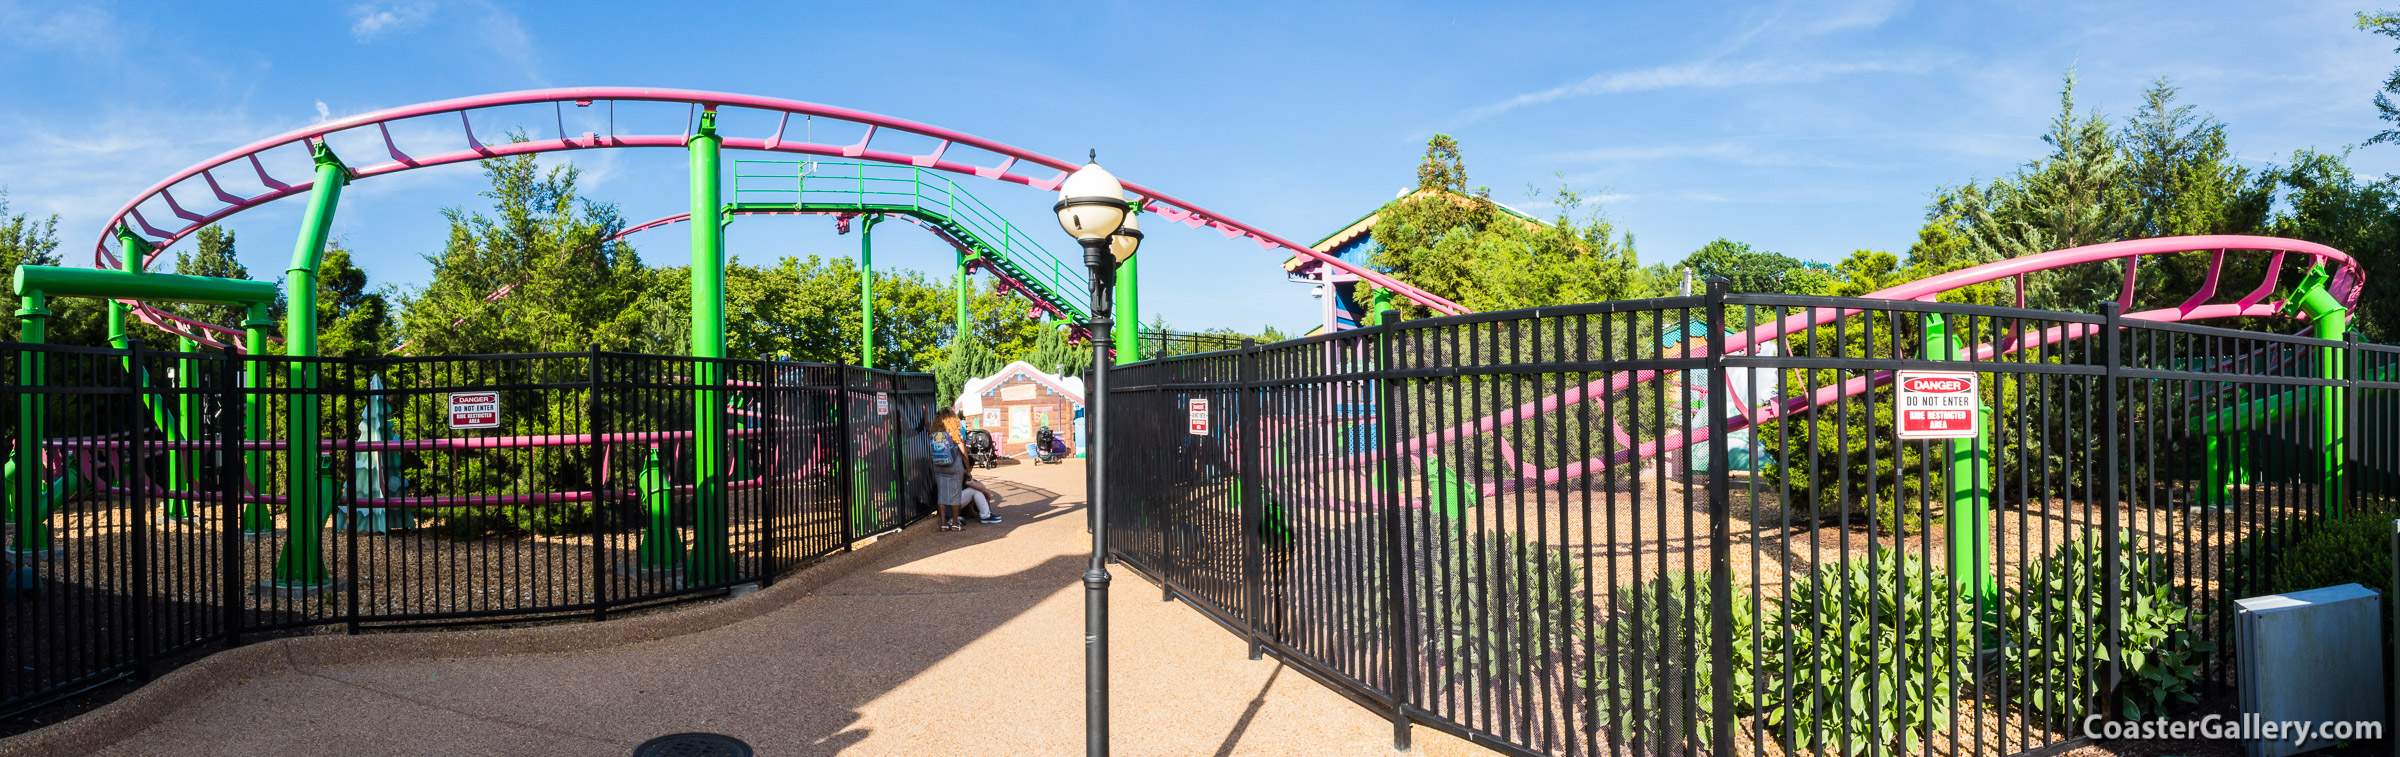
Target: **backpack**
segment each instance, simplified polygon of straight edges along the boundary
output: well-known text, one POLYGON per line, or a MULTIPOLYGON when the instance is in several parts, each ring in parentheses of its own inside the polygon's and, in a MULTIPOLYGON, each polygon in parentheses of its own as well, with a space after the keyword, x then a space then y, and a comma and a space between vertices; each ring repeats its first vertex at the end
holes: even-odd
POLYGON ((935 433, 931 445, 931 457, 934 464, 938 466, 950 466, 956 463, 957 455, 949 435, 945 433, 935 433))

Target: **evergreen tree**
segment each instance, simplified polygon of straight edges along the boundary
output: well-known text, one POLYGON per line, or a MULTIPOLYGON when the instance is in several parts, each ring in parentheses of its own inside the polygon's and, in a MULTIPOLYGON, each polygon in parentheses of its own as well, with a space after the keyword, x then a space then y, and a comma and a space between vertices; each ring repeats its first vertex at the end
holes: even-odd
MULTIPOLYGON (((2357 12, 2356 28, 2400 40, 2400 13, 2380 11, 2375 13, 2357 12)), ((2400 93, 2400 68, 2395 68, 2374 98, 2380 118, 2389 123, 2400 125, 2400 104, 2395 104, 2391 96, 2400 93)), ((2366 144, 2400 142, 2400 128, 2387 128, 2367 140, 2366 144)))
MULTIPOLYGON (((235 233, 211 223, 194 234, 194 243, 190 246, 177 249, 172 270, 176 274, 248 280, 251 276, 245 266, 238 261, 235 233)), ((220 326, 239 328, 247 316, 246 309, 240 306, 176 303, 161 305, 163 309, 181 316, 220 326)))
MULTIPOLYGON (((1934 213, 1959 217, 1964 235, 1981 263, 2130 238, 2141 232, 2138 202, 2126 179, 2127 163, 2114 135, 2099 114, 2078 114, 2074 98, 2075 77, 2070 71, 2061 92, 2061 110, 2042 139, 2054 149, 2048 157, 2025 165, 2015 176, 1982 186, 1971 183, 1945 195, 1934 213)), ((2122 265, 2113 261, 2072 267, 2030 277, 2028 303, 2037 308, 2088 312, 2115 298, 2122 265)))
POLYGON ((381 355, 394 347, 389 300, 383 292, 369 290, 367 273, 353 264, 351 251, 336 243, 328 248, 318 270, 317 321, 319 337, 319 354, 373 356, 381 355))
POLYGON ((1086 344, 1072 344, 1068 339, 1066 326, 1057 324, 1042 324, 1033 349, 1023 360, 1037 370, 1061 376, 1080 376, 1090 369, 1092 357, 1090 345, 1086 344))
POLYGON ((542 171, 531 154, 481 161, 491 187, 481 194, 493 201, 489 215, 451 207, 442 212, 451 225, 444 251, 426 257, 434 266, 432 282, 400 302, 402 330, 418 344, 416 354, 474 354, 583 350, 595 343, 606 349, 629 349, 644 342, 641 330, 653 321, 640 301, 652 278, 630 246, 606 240, 624 226, 615 207, 577 196, 578 169, 571 164, 542 171), (487 296, 506 287, 508 296, 488 301, 487 296))

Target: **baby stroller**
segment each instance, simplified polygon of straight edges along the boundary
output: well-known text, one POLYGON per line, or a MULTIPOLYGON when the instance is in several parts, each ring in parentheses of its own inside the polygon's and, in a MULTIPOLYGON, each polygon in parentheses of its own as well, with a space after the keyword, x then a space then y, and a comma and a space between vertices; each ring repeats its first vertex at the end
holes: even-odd
POLYGON ((1057 436, 1047 425, 1037 429, 1034 438, 1034 464, 1053 463, 1059 463, 1061 458, 1057 436))
POLYGON ((971 429, 964 432, 963 445, 968 456, 969 467, 982 468, 993 468, 998 466, 998 458, 997 449, 989 432, 982 429, 971 429))

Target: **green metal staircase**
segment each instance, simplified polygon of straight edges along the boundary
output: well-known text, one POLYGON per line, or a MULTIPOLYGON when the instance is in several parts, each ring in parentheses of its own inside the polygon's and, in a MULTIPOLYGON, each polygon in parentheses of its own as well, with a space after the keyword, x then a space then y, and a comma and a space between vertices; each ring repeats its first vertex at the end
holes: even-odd
POLYGON ((804 212, 815 213, 899 214, 914 217, 954 240, 1038 300, 1073 321, 1088 321, 1088 278, 1080 266, 1068 264, 944 174, 911 166, 874 163, 823 161, 737 160, 734 175, 734 200, 728 213, 804 212))

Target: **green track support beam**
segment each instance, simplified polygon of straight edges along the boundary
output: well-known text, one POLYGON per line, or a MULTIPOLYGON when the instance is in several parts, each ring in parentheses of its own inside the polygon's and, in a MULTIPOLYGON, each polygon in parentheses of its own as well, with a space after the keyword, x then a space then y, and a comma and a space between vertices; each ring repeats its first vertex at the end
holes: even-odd
POLYGON ((685 559, 685 550, 679 534, 674 525, 671 507, 671 493, 658 448, 653 446, 636 479, 647 518, 637 546, 637 568, 646 571, 663 571, 673 569, 685 559))
POLYGON ((287 292, 286 355, 296 359, 287 366, 289 396, 286 412, 286 492, 288 499, 285 544, 273 570, 272 584, 279 588, 310 588, 326 586, 331 580, 323 562, 322 531, 333 506, 321 483, 330 474, 324 469, 330 460, 313 466, 306 461, 319 455, 319 399, 310 392, 318 387, 319 365, 305 359, 317 357, 317 272, 343 188, 352 174, 322 141, 312 143, 315 175, 293 256, 286 272, 287 292))
MULTIPOLYGON (((21 390, 18 396, 19 427, 14 459, 13 514, 16 529, 11 552, 44 554, 51 549, 50 513, 42 489, 43 473, 40 440, 46 438, 43 395, 21 390)), ((46 342, 46 327, 50 315, 43 291, 19 289, 20 307, 16 312, 20 322, 20 342, 31 346, 46 342)), ((46 354, 28 351, 19 354, 19 387, 27 390, 44 385, 46 354)))
MULTIPOLYGON (((2319 415, 2322 488, 2325 511, 2337 518, 2342 515, 2347 501, 2345 392, 2343 387, 2329 385, 2317 388, 2318 404, 2324 410, 2319 415)), ((2349 312, 2327 288, 2331 278, 2330 270, 2321 263, 2308 271, 2284 305, 2284 312, 2304 314, 2310 321, 2314 338, 2338 341, 2346 339, 2349 328, 2349 312)), ((2339 347, 2322 347, 2320 351, 2319 378, 2337 380, 2346 378, 2347 350, 2339 347)))
MULTIPOLYGON (((1992 482, 1992 409, 1978 401, 1978 437, 1971 439, 1953 439, 1946 442, 1949 469, 1947 498, 1948 546, 1951 560, 1950 575, 1955 588, 1970 594, 1975 617, 1989 619, 1998 606, 1998 578, 1993 569, 1990 518, 1992 482)), ((1965 341, 1951 333, 1942 314, 1928 314, 1923 352, 1929 360, 1964 360, 1965 341)))
POLYGON ((1139 334, 1141 323, 1138 314, 1138 269, 1139 253, 1117 265, 1117 285, 1113 291, 1113 308, 1115 312, 1112 328, 1112 337, 1116 364, 1123 365, 1141 360, 1139 334))
POLYGON ((970 306, 971 286, 968 270, 968 266, 971 256, 962 250, 958 255, 956 272, 954 281, 955 319, 954 342, 970 338, 971 332, 970 306))
MULTIPOLYGON (((175 425, 170 440, 180 442, 194 441, 199 437, 199 362, 194 356, 200 345, 189 339, 177 339, 178 358, 173 379, 178 392, 174 404, 175 425)), ((195 449, 176 449, 169 452, 169 489, 177 491, 196 491, 199 487, 199 461, 203 453, 195 449)), ((162 503, 162 517, 174 519, 188 519, 193 517, 194 502, 182 499, 168 499, 162 503)))
POLYGON ((722 393, 714 388, 721 383, 722 364, 713 361, 725 358, 724 205, 722 201, 722 138, 717 134, 715 108, 704 109, 688 146, 690 172, 691 236, 691 353, 694 358, 694 438, 693 545, 685 581, 689 585, 713 584, 733 578, 727 496, 725 454, 726 419, 722 393))
MULTIPOLYGON (((246 398, 244 410, 244 440, 248 442, 264 441, 266 437, 267 411, 264 399, 264 364, 254 358, 266 350, 268 329, 273 325, 268 301, 249 303, 244 321, 246 356, 241 369, 246 398)), ((273 514, 269 506, 252 498, 245 498, 241 518, 241 528, 244 534, 259 536, 272 533, 275 529, 273 514)), ((262 493, 268 491, 272 478, 265 451, 248 444, 244 456, 250 493, 262 493)))
POLYGON ((874 280, 872 250, 872 228, 883 220, 881 215, 865 215, 860 217, 861 224, 861 254, 859 268, 860 282, 860 303, 862 318, 859 339, 859 366, 866 368, 874 368, 875 341, 874 336, 874 280))

